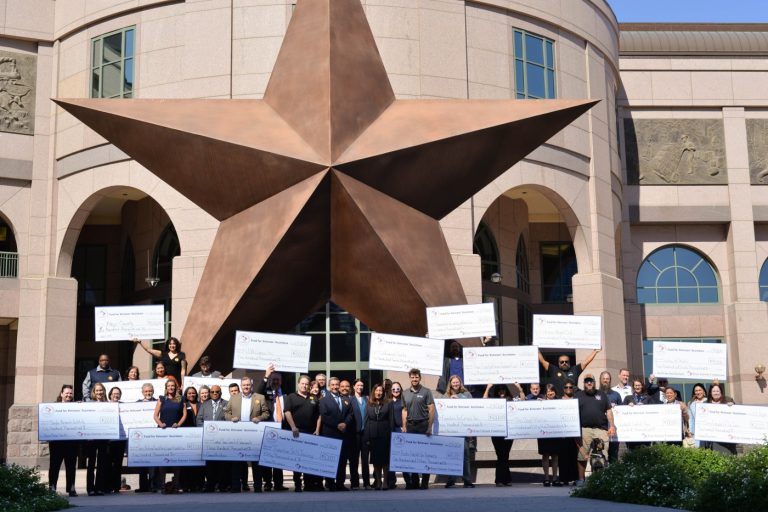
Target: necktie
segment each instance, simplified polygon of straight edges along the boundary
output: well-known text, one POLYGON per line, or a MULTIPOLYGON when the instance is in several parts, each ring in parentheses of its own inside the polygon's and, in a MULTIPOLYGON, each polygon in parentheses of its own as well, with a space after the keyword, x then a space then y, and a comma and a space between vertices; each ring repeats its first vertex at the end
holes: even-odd
POLYGON ((339 410, 343 409, 342 408, 342 406, 341 401, 339 396, 337 396, 335 397, 339 410))
POLYGON ((213 401, 212 405, 213 407, 213 418, 215 421, 217 412, 218 407, 218 403, 217 401, 213 401))
POLYGON ((275 394, 275 398, 274 400, 275 404, 274 413, 274 417, 276 422, 282 422, 283 418, 283 414, 282 409, 280 395, 276 393, 275 394))

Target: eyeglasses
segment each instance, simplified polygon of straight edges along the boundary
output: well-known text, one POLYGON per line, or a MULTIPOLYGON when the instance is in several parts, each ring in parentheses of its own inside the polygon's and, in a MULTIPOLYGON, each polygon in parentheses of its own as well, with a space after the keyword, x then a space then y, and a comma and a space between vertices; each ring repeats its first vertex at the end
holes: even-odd
POLYGON ((563 387, 565 388, 563 389, 572 389, 575 387, 571 385, 567 385, 563 387))
POLYGON ((401 389, 399 388, 392 388, 392 390, 390 391, 395 392, 401 392, 401 389))
POLYGON ((221 391, 210 391, 210 394, 221 394, 221 391))
POLYGON ((568 364, 569 362, 569 360, 563 360, 559 361, 559 364, 568 364))

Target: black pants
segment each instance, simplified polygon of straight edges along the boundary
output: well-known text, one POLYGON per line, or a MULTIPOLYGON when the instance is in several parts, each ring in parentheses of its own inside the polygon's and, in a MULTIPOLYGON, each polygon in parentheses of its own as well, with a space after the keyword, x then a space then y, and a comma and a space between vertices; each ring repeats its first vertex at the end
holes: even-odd
MULTIPOLYGON (((419 480, 419 473, 403 473, 406 484, 406 488, 416 488, 420 486, 428 486, 430 475, 426 473, 421 475, 421 483, 419 480)), ((428 420, 423 420, 421 421, 408 421, 406 425, 406 431, 409 433, 426 434, 428 427, 428 420)))
POLYGON ((284 481, 283 470, 279 468, 264 467, 260 467, 262 471, 263 480, 265 488, 269 488, 271 487, 275 489, 284 487, 284 481))
POLYGON ((363 439, 363 432, 357 432, 354 438, 354 443, 351 444, 351 453, 349 454, 350 462, 350 480, 352 488, 359 488, 359 477, 358 464, 362 465, 363 487, 370 487, 369 456, 369 450, 363 439))
POLYGON ((76 461, 78 450, 78 441, 51 441, 49 444, 50 457, 49 472, 49 483, 50 487, 56 490, 61 465, 64 461, 66 478, 66 492, 74 491, 75 486, 76 468, 76 461))
POLYGON ((109 476, 111 472, 111 467, 108 449, 109 442, 105 441, 87 441, 85 444, 85 452, 87 460, 86 486, 88 493, 97 492, 108 492, 109 482, 109 476))
MULTIPOLYGON (((231 490, 236 492, 240 490, 247 484, 248 478, 248 462, 233 462, 231 465, 231 490)), ((262 484, 262 472, 258 462, 252 462, 253 487, 255 491, 257 489, 261 490, 262 484)))
POLYGON ((230 463, 226 461, 206 461, 206 465, 204 469, 205 473, 205 490, 210 492, 214 491, 218 486, 219 491, 229 490, 231 475, 230 463))
POLYGON ((511 483, 511 477, 509 467, 509 457, 513 443, 513 440, 502 437, 492 437, 491 439, 497 459, 495 467, 495 484, 506 484, 511 483))
POLYGON ((116 493, 120 491, 121 485, 122 465, 126 447, 126 441, 114 441, 108 443, 110 469, 107 486, 109 490, 116 493))
POLYGON ((343 487, 346 479, 346 465, 348 457, 349 457, 347 453, 349 444, 343 438, 338 440, 342 440, 342 444, 338 463, 336 476, 335 480, 330 478, 325 478, 325 486, 327 489, 343 487))

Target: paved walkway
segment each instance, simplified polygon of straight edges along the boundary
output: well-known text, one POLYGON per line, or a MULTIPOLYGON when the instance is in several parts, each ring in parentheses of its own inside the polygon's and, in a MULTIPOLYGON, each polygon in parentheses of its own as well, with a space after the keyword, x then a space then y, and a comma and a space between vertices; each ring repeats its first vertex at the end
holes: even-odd
POLYGON ((447 489, 438 484, 425 491, 407 491, 403 489, 385 491, 367 491, 308 493, 283 492, 228 494, 230 493, 165 495, 155 494, 136 494, 130 491, 116 495, 100 497, 79 497, 70 500, 79 512, 101 511, 118 512, 135 512, 157 510, 165 512, 188 512, 193 509, 204 510, 216 509, 231 512, 252 512, 257 507, 268 506, 273 503, 282 509, 294 512, 334 512, 340 510, 364 510, 368 512, 463 512, 467 511, 490 512, 544 512, 548 511, 591 512, 602 510, 613 512, 644 512, 673 511, 671 509, 603 502, 569 497, 570 488, 545 488, 538 484, 516 484, 510 487, 498 488, 492 485, 479 485, 473 489, 455 488, 447 489), (349 508, 353 503, 360 503, 354 509, 349 508))

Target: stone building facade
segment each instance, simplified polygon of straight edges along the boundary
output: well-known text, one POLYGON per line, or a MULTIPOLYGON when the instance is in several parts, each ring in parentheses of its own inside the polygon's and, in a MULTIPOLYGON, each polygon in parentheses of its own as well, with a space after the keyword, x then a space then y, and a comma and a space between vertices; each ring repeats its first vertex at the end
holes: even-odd
MULTIPOLYGON (((547 2, 536 0, 363 0, 364 7, 397 98, 595 98, 601 103, 440 221, 469 302, 494 301, 502 344, 530 343, 532 314, 591 314, 603 316, 605 344, 592 367, 614 371, 627 365, 636 375, 651 373, 653 339, 727 343, 729 359, 728 393, 743 403, 765 403, 765 381, 756 380, 754 366, 768 359, 768 25, 619 25, 606 0, 547 2)), ((105 350, 119 371, 135 363, 148 376, 150 360, 127 342, 93 342, 93 306, 128 304, 166 304, 169 334, 181 334, 218 225, 214 218, 56 106, 50 98, 262 98, 293 8, 292 0, 6 0, 0 24, 0 458, 32 465, 47 454, 36 441, 36 403, 54 399, 62 383, 78 383, 105 350)), ((296 328, 313 336, 311 370, 373 380, 380 376, 366 367, 369 328, 330 303, 296 328)))

